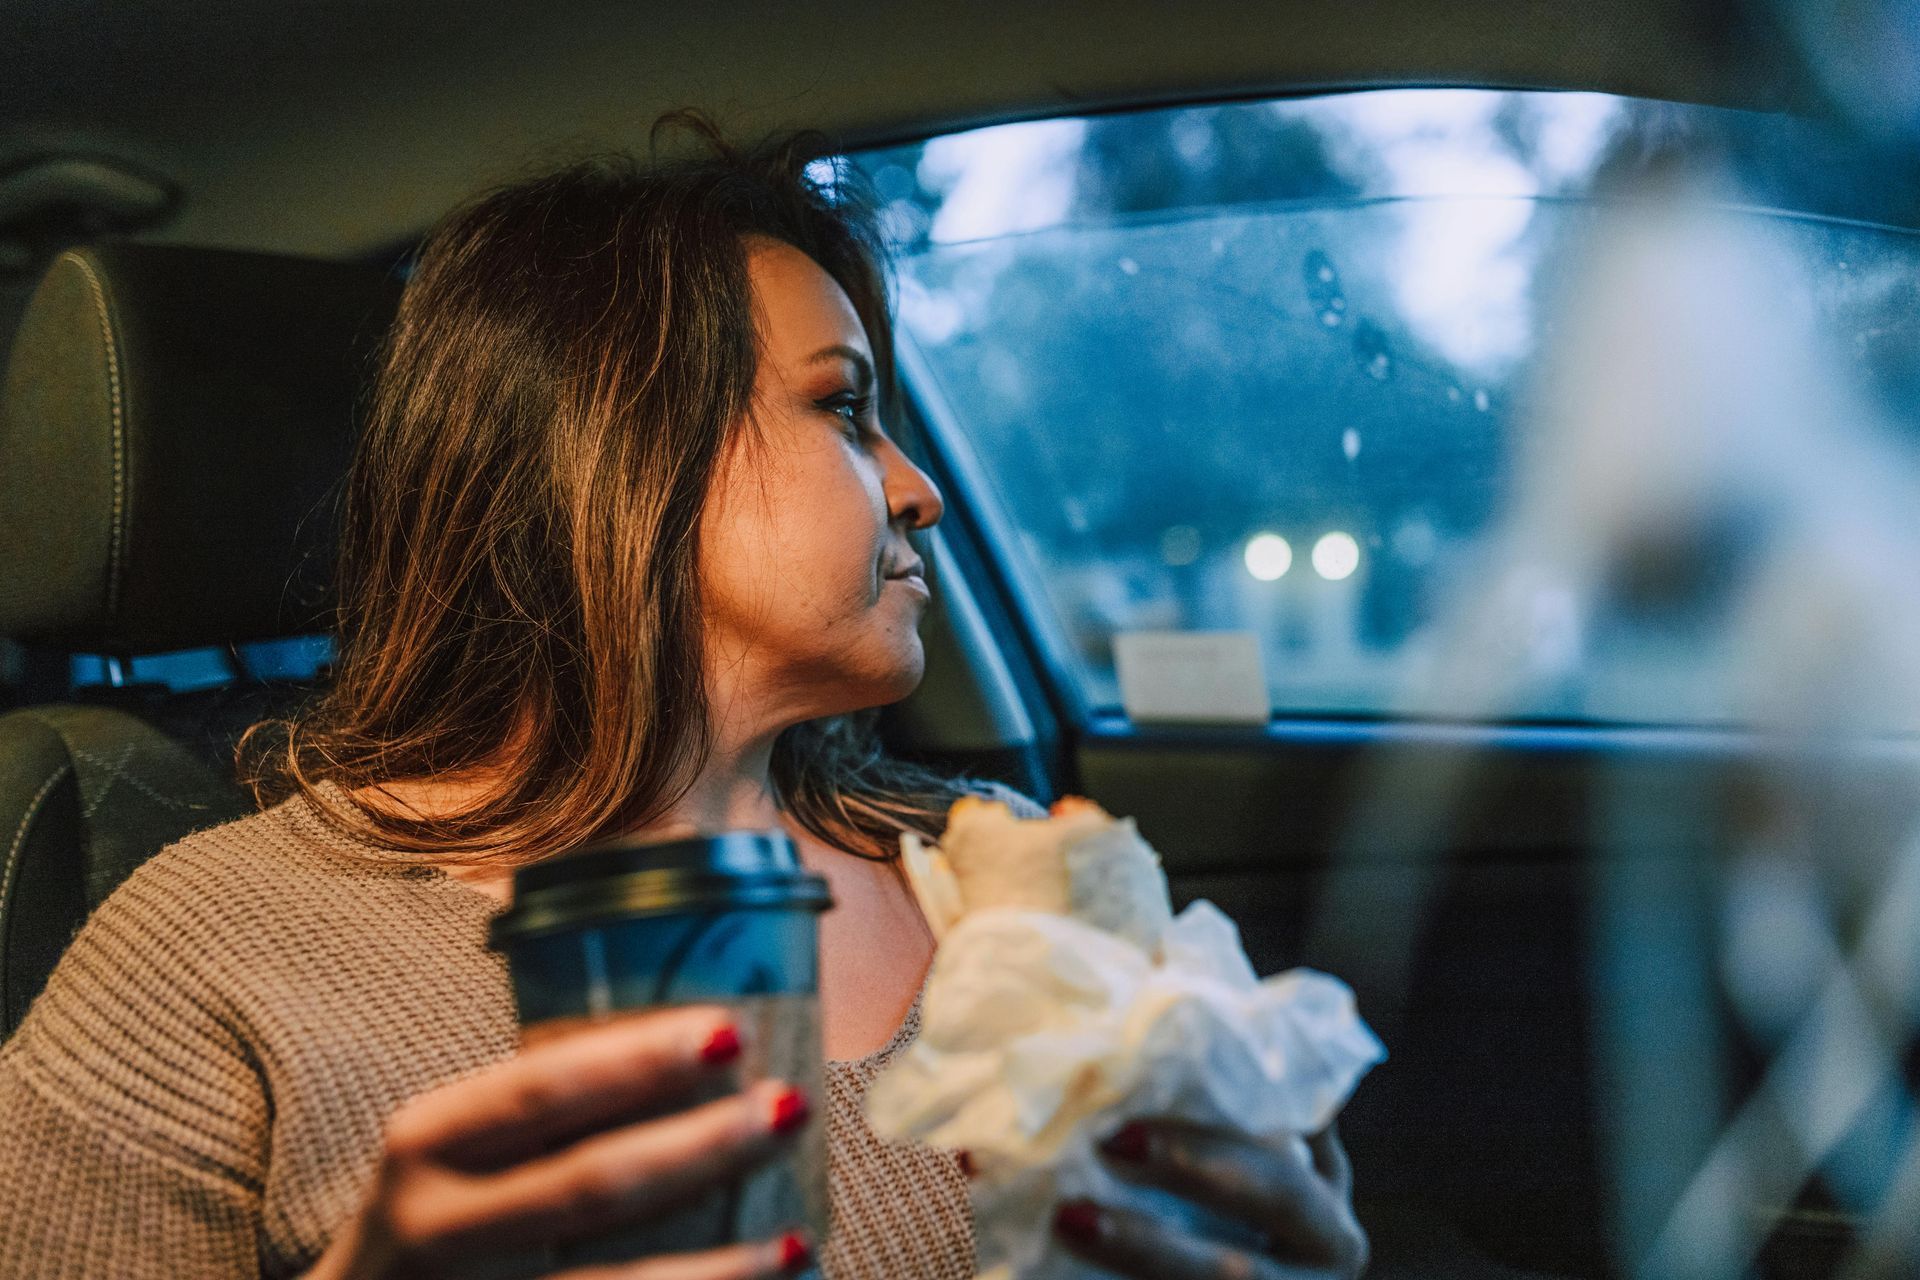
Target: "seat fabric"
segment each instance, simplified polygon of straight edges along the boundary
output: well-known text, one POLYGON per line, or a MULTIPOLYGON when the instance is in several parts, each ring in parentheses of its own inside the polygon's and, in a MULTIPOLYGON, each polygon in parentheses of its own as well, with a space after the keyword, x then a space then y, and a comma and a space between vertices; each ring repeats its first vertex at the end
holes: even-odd
POLYGON ((26 708, 0 717, 0 813, 18 816, 0 837, 0 1036, 11 1035, 86 916, 152 853, 194 831, 242 816, 253 808, 251 797, 228 778, 230 773, 127 708, 65 704, 26 708))

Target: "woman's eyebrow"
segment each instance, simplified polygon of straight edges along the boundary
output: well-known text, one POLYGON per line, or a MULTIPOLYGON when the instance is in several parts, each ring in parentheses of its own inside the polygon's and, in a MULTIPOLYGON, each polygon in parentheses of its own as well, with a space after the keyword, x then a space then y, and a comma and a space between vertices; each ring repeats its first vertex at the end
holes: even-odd
POLYGON ((814 353, 805 362, 809 365, 829 360, 845 360, 854 366, 856 373, 855 381, 862 390, 873 382, 874 375, 871 361, 865 354, 847 344, 833 344, 814 353))

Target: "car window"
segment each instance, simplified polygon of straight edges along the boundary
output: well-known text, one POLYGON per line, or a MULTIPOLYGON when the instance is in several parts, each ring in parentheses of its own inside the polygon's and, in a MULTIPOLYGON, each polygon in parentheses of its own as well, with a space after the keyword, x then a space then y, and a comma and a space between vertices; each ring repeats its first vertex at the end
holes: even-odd
POLYGON ((73 655, 70 660, 70 680, 76 687, 124 683, 164 685, 177 692, 217 687, 239 680, 281 680, 305 682, 318 678, 334 659, 334 644, 330 636, 315 635, 242 643, 231 648, 204 648, 135 656, 120 661, 99 655, 73 655))
MULTIPOLYGON (((1441 606, 1489 572, 1484 538, 1503 509, 1528 428, 1525 397, 1551 325, 1551 302, 1612 197, 1678 155, 1712 152, 1728 174, 1729 212, 1769 239, 1796 276, 1783 296, 1877 377, 1899 379, 1912 367, 1917 240, 1874 207, 1870 183, 1814 158, 1825 143, 1811 125, 1775 117, 1586 94, 1397 90, 1004 125, 857 156, 897 249, 901 369, 940 449, 962 479, 1063 691, 1088 714, 1119 710, 1113 640, 1124 632, 1248 631, 1258 644, 1272 709, 1279 714, 1435 715, 1416 691, 1435 658, 1441 606)), ((1574 607, 1544 587, 1526 610, 1536 644, 1579 652, 1504 712, 1517 719, 1713 724, 1735 718, 1712 646, 1679 631, 1652 643, 1575 635, 1574 607)))

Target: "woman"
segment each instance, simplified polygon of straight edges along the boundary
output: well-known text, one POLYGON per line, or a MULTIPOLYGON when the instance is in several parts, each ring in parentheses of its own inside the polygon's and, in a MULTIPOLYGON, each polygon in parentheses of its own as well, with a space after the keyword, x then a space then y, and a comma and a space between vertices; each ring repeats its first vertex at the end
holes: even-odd
MULTIPOLYGON (((941 518, 941 495, 885 434, 880 411, 892 375, 884 283, 872 227, 854 203, 807 180, 803 139, 734 155, 710 136, 707 155, 648 167, 596 162, 494 192, 453 213, 429 237, 407 289, 348 490, 341 570, 342 656, 334 689, 253 760, 265 811, 174 845, 144 866, 91 919, 0 1061, 0 1275, 387 1277, 478 1274, 492 1262, 667 1210, 677 1198, 767 1157, 806 1123, 827 1123, 837 1232, 825 1243, 793 1235, 591 1274, 701 1280, 781 1274, 819 1260, 831 1277, 967 1277, 973 1261, 962 1164, 955 1152, 880 1145, 859 1117, 866 1083, 912 1037, 932 940, 889 854, 902 828, 935 834, 946 805, 969 787, 885 759, 860 713, 910 693, 923 670, 916 627, 929 598, 911 535, 941 518), (721 1008, 655 1010, 518 1052, 507 976, 484 940, 516 864, 618 832, 653 836, 783 826, 840 904, 821 923, 827 1098, 809 1099, 775 1082, 674 1111, 739 1045, 721 1008)), ((1140 1124, 1115 1139, 1115 1167, 1249 1221, 1273 1247, 1248 1253, 1083 1203, 1061 1207, 1062 1239, 1122 1275, 1351 1275, 1364 1254, 1336 1141, 1319 1135, 1311 1167, 1291 1150, 1171 1124, 1140 1124)))

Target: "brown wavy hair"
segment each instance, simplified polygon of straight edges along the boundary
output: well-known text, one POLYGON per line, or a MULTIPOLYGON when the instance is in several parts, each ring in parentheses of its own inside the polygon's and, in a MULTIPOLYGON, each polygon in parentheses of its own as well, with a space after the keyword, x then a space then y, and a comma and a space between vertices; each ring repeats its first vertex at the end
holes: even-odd
MULTIPOLYGON (((764 235, 805 251, 843 287, 865 326, 883 389, 893 385, 886 262, 870 209, 842 165, 824 186, 808 167, 829 150, 818 135, 790 135, 737 151, 704 121, 683 113, 662 123, 692 128, 702 145, 664 161, 602 156, 485 193, 448 215, 425 237, 385 351, 343 499, 336 682, 299 718, 255 725, 241 745, 242 772, 262 805, 302 793, 341 828, 393 849, 507 863, 527 861, 653 822, 687 791, 711 749, 704 677, 698 527, 718 461, 747 422, 759 353, 743 238, 764 235), (462 813, 400 816, 351 794, 387 782, 483 772, 503 782, 462 813)), ((874 738, 874 711, 794 725, 775 741, 770 772, 780 805, 820 839, 864 857, 891 858, 902 829, 937 834, 949 802, 977 786, 889 758, 874 738)))

